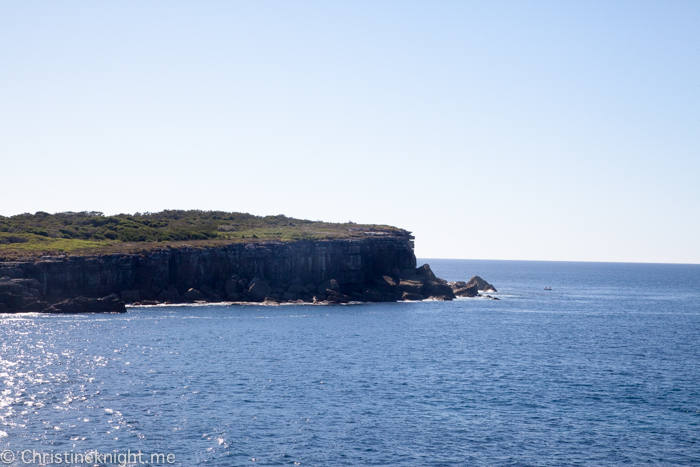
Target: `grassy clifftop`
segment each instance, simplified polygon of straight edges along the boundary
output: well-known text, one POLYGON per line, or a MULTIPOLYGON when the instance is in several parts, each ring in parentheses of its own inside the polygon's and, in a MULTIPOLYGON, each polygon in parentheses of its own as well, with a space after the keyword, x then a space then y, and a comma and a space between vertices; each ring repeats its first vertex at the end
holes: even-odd
POLYGON ((170 210, 157 213, 141 213, 106 216, 98 212, 71 212, 52 214, 41 212, 6 217, 0 216, 0 259, 10 259, 27 256, 39 256, 49 254, 68 254, 75 255, 128 252, 183 245, 203 246, 252 241, 284 241, 332 239, 364 236, 374 232, 399 232, 398 228, 381 225, 363 225, 351 223, 338 224, 290 218, 282 215, 261 217, 248 214, 216 211, 183 210, 170 210))

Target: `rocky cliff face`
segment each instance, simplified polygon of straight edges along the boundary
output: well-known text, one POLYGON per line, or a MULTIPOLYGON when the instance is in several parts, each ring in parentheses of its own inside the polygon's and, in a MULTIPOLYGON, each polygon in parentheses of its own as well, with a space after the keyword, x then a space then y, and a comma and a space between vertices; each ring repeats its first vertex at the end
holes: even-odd
POLYGON ((120 254, 74 257, 44 257, 27 261, 0 262, 0 312, 45 312, 68 313, 91 312, 125 312, 125 303, 154 304, 158 303, 249 302, 346 303, 352 301, 374 302, 404 300, 450 300, 460 296, 477 296, 480 289, 495 292, 495 288, 476 275, 470 282, 447 282, 435 276, 427 264, 417 268, 412 239, 408 231, 371 233, 368 237, 321 241, 277 242, 232 244, 221 247, 194 248, 190 247, 168 248, 136 254, 120 254))
POLYGON ((18 309, 17 304, 30 302, 32 297, 42 303, 53 304, 78 297, 99 298, 115 294, 127 302, 149 301, 180 302, 185 301, 234 299, 243 301, 264 299, 279 300, 324 300, 335 294, 342 298, 388 299, 397 297, 371 293, 377 290, 376 281, 386 276, 399 280, 400 276, 413 274, 416 267, 412 238, 407 231, 370 235, 365 238, 312 241, 233 244, 222 247, 194 248, 171 248, 136 254, 122 254, 74 257, 45 257, 33 260, 0 263, 0 299, 0 308, 18 309), (16 296, 20 285, 28 288, 29 279, 32 287, 24 291, 26 300, 10 300, 7 295, 13 290, 16 296), (255 279, 266 286, 256 286, 258 293, 250 289, 255 279), (334 280, 331 288, 318 286, 334 280))

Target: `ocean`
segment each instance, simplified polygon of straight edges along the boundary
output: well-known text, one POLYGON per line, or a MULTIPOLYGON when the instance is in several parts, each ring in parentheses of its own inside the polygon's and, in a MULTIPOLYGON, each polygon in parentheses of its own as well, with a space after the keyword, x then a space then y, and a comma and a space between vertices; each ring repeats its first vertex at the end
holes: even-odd
POLYGON ((498 300, 467 298, 450 301, 319 306, 299 305, 273 306, 165 306, 132 308, 124 315, 0 315, 0 462, 9 465, 140 465, 283 466, 511 466, 700 465, 700 265, 448 260, 426 260, 440 278, 464 281, 477 274, 496 286, 498 300))

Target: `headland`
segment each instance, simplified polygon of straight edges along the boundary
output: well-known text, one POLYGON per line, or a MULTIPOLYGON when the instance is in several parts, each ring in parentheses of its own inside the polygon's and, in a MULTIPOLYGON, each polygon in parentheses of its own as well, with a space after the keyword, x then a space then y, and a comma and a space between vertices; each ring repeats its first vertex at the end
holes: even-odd
POLYGON ((108 216, 93 212, 52 214, 40 213, 0 218, 0 312, 123 312, 126 304, 193 303, 227 302, 340 304, 354 302, 376 302, 406 300, 451 300, 459 296, 477 296, 480 291, 496 291, 492 286, 476 276, 469 282, 448 282, 435 276, 428 265, 417 267, 411 232, 385 225, 336 224, 295 219, 284 216, 259 217, 248 214, 204 211, 165 211, 160 213, 108 216))

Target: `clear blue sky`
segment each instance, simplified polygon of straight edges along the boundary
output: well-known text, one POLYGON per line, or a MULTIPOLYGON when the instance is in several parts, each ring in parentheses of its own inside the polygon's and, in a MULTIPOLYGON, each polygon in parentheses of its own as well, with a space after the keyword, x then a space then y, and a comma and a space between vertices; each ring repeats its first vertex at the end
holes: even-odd
POLYGON ((415 232, 417 255, 421 257, 700 263, 700 4, 696 1, 616 1, 424 2, 356 1, 283 1, 209 2, 148 1, 78 2, 2 1, 0 12, 0 214, 94 210, 108 213, 156 211, 168 208, 240 211, 263 215, 281 213, 300 218, 394 224, 415 232))

